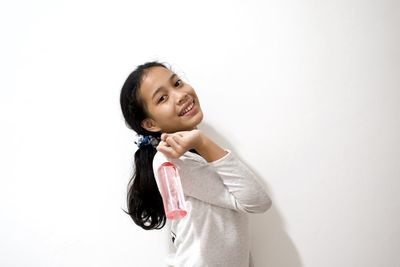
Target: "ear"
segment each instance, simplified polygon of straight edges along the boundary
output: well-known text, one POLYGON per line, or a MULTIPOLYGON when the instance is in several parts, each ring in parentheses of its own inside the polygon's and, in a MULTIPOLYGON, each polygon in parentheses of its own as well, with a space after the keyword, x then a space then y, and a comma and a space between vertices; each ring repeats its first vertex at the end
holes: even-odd
POLYGON ((152 132, 158 132, 162 129, 160 128, 159 128, 154 120, 150 118, 147 118, 142 121, 141 126, 145 129, 152 132))

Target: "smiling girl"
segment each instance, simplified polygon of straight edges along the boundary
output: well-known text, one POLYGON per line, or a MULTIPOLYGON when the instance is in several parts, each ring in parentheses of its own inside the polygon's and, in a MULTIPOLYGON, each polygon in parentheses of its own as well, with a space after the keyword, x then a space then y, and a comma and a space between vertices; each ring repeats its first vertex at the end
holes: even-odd
POLYGON ((159 229, 165 226, 166 218, 161 197, 155 179, 153 168, 153 159, 157 153, 163 153, 178 168, 185 197, 188 213, 183 219, 171 221, 170 230, 173 244, 176 249, 175 253, 168 257, 167 264, 174 267, 211 266, 244 267, 253 266, 250 253, 250 240, 248 214, 265 212, 271 205, 271 200, 254 174, 230 149, 222 148, 196 127, 204 119, 199 100, 193 88, 165 65, 158 62, 149 62, 139 66, 128 76, 121 90, 120 99, 121 108, 126 124, 139 135, 138 148, 135 154, 135 172, 129 183, 127 199, 128 213, 136 224, 146 230, 159 229))

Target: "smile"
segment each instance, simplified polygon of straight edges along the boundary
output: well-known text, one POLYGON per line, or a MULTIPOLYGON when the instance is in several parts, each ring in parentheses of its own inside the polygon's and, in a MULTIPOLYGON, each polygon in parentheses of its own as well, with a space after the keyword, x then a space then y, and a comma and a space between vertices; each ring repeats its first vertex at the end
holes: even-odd
POLYGON ((194 105, 194 101, 192 101, 192 103, 185 109, 180 113, 180 116, 183 116, 184 115, 193 109, 194 105))

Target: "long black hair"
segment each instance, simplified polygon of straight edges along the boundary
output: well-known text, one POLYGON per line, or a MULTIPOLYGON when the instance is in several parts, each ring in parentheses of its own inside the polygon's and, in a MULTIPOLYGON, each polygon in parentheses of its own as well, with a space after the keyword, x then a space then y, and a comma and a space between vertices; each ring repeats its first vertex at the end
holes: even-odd
MULTIPOLYGON (((136 224, 146 230, 159 229, 163 228, 166 222, 166 218, 163 205, 162 199, 157 186, 154 175, 152 165, 153 158, 157 151, 152 145, 146 145, 138 149, 135 153, 134 168, 134 172, 128 184, 127 202, 128 212, 127 212, 136 224)), ((163 67, 169 69, 165 64, 155 61, 151 61, 138 66, 127 78, 122 88, 120 96, 120 103, 125 122, 127 126, 138 134, 145 135, 151 135, 159 138, 162 132, 151 132, 145 129, 141 126, 141 122, 148 117, 144 104, 141 100, 139 94, 139 90, 142 79, 148 69, 154 67, 163 67)))

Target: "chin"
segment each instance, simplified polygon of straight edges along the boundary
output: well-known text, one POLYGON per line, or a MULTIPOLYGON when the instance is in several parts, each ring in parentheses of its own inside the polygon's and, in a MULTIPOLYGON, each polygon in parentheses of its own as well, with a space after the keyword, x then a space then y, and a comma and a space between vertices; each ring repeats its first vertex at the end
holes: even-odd
POLYGON ((196 116, 195 120, 191 122, 191 125, 187 128, 191 130, 198 128, 196 127, 202 122, 203 118, 203 114, 202 112, 198 112, 200 113, 196 114, 196 116))
POLYGON ((200 110, 198 114, 195 114, 199 117, 197 118, 196 119, 196 126, 202 122, 203 118, 203 112, 200 110))

